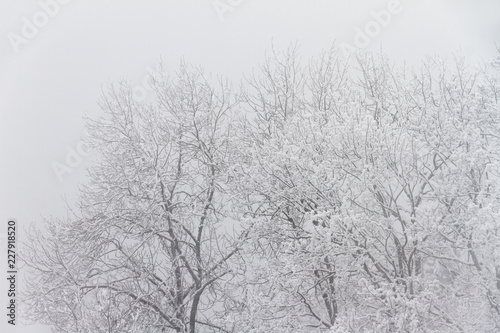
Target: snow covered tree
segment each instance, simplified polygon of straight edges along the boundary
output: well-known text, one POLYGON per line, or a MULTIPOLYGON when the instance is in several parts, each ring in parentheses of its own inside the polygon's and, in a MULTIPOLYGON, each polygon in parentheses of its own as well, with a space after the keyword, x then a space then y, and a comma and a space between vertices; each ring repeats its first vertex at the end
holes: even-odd
POLYGON ((78 210, 67 220, 50 220, 46 233, 32 232, 26 259, 33 278, 25 303, 32 319, 54 325, 56 332, 356 332, 499 332, 500 326, 500 88, 498 60, 481 69, 468 66, 461 56, 447 62, 429 57, 419 69, 397 68, 384 56, 362 55, 344 62, 334 49, 303 65, 294 46, 284 52, 275 52, 246 81, 237 99, 225 82, 216 89, 200 70, 183 65, 175 79, 159 73, 154 80, 157 101, 150 104, 133 102, 131 92, 122 85, 112 90, 101 104, 106 116, 89 122, 89 144, 100 152, 100 159, 89 172, 90 183, 83 188, 78 210), (230 238, 232 228, 239 231, 230 238))
POLYGON ((157 100, 150 103, 138 103, 133 100, 131 90, 124 84, 112 88, 100 105, 105 114, 100 119, 88 120, 88 145, 100 152, 97 161, 89 171, 90 182, 82 190, 78 208, 68 220, 49 220, 47 232, 33 231, 27 244, 30 248, 25 259, 32 274, 26 299, 27 310, 31 319, 53 326, 56 332, 176 332, 225 331, 211 322, 213 314, 224 295, 224 282, 231 277, 231 262, 238 250, 240 240, 230 237, 231 208, 227 203, 224 172, 228 159, 228 132, 235 99, 230 86, 222 81, 215 87, 199 68, 193 68, 183 63, 175 78, 160 72, 155 75, 153 84, 157 100))
POLYGON ((496 332, 500 325, 499 210, 500 123, 498 73, 487 73, 468 67, 462 58, 456 58, 450 69, 444 62, 429 58, 419 71, 394 68, 385 57, 359 56, 353 66, 343 63, 334 50, 306 66, 301 66, 293 48, 286 52, 273 55, 262 67, 262 74, 250 78, 244 101, 251 114, 238 141, 241 164, 234 167, 234 179, 239 179, 238 192, 248 195, 252 240, 245 248, 248 265, 243 304, 236 312, 243 331, 310 332, 312 328, 336 332, 496 332))

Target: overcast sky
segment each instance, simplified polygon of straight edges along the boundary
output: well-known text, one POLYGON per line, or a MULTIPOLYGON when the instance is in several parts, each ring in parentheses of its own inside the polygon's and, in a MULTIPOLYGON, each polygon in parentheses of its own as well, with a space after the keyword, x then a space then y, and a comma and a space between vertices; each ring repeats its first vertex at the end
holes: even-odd
MULTIPOLYGON (((496 53, 495 43, 500 47, 500 0, 452 1, 385 0, 381 1, 329 0, 217 0, 135 0, 41 0, 2 0, 0 6, 0 206, 1 234, 5 234, 8 218, 16 218, 20 227, 39 222, 43 216, 64 216, 64 196, 73 201, 79 183, 84 179, 85 169, 91 159, 91 155, 78 154, 78 145, 83 127, 83 114, 98 114, 97 100, 108 83, 126 77, 139 93, 148 92, 141 87, 149 67, 155 67, 161 58, 166 69, 176 69, 182 56, 190 63, 202 65, 208 71, 238 81, 260 63, 273 43, 276 49, 285 48, 295 41, 300 45, 300 52, 306 59, 328 48, 334 43, 367 51, 383 49, 393 60, 417 64, 427 54, 447 56, 460 49, 474 63, 492 58, 496 53), (78 157, 67 157, 73 150, 78 157)), ((1 310, 1 332, 48 332, 43 327, 12 328, 6 322, 5 310, 1 310)), ((7 303, 6 282, 3 277, 0 292, 2 305, 7 303)), ((1 250, 2 267, 6 261, 5 250, 1 250)))

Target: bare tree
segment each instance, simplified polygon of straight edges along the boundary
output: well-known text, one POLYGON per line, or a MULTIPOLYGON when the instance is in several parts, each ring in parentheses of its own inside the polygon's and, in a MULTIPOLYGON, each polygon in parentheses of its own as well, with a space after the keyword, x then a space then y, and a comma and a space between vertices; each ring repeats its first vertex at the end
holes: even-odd
POLYGON ((352 68, 340 61, 334 50, 306 67, 299 65, 293 49, 283 55, 277 55, 264 64, 262 76, 250 80, 245 102, 258 115, 247 122, 241 141, 252 138, 240 155, 246 164, 238 169, 239 191, 248 195, 255 228, 245 252, 254 267, 247 276, 246 306, 238 312, 245 329, 256 326, 261 330, 307 332, 314 328, 339 332, 467 332, 475 330, 490 332, 498 330, 499 317, 498 248, 500 241, 498 232, 500 132, 497 71, 483 73, 467 66, 463 58, 458 57, 450 65, 435 59, 427 59, 420 70, 395 69, 385 57, 359 56, 352 68))
POLYGON ((100 104, 105 116, 88 122, 88 144, 100 151, 98 162, 89 170, 90 182, 83 188, 78 211, 66 221, 49 221, 47 233, 32 232, 26 261, 32 272, 27 300, 31 318, 53 326, 57 332, 171 332, 226 331, 212 322, 217 305, 224 296, 224 282, 232 274, 231 261, 239 249, 239 240, 229 238, 231 213, 226 201, 224 171, 229 158, 227 149, 231 110, 234 105, 234 97, 227 83, 222 81, 215 88, 200 69, 190 67, 183 63, 176 77, 172 78, 161 72, 156 75, 153 83, 157 98, 156 103, 134 103, 131 92, 124 84, 112 88, 100 104))
POLYGON ((500 328, 500 129, 498 60, 482 69, 471 68, 460 56, 449 62, 428 58, 419 69, 397 68, 384 56, 360 55, 351 62, 340 60, 335 48, 304 65, 300 60, 295 45, 285 52, 273 52, 257 73, 250 75, 237 100, 224 82, 216 90, 202 72, 183 65, 175 79, 159 74, 155 78, 156 104, 137 104, 123 84, 112 90, 101 104, 106 116, 89 122, 89 143, 100 151, 100 161, 89 171, 90 183, 83 189, 78 212, 67 220, 49 220, 47 233, 33 232, 26 262, 33 272, 27 303, 31 319, 54 325, 57 332, 335 332, 497 332, 500 328), (229 237, 229 225, 242 232, 236 237, 229 237))

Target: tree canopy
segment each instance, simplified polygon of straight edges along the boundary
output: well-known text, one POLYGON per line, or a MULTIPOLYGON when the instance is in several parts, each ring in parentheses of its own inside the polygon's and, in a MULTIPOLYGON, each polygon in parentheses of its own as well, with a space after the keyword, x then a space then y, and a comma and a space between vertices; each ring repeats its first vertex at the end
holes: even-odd
POLYGON ((273 53, 236 90, 229 82, 206 75, 202 69, 182 63, 176 74, 159 70, 152 79, 155 101, 134 102, 131 90, 124 82, 113 86, 100 103, 103 117, 88 120, 87 141, 100 155, 89 171, 90 181, 82 188, 78 208, 66 219, 48 220, 46 231, 32 231, 25 252, 31 282, 24 300, 29 319, 52 325, 55 332, 495 332, 500 329, 500 104, 499 60, 475 68, 459 55, 448 61, 428 57, 419 69, 397 67, 384 55, 360 55, 346 62, 334 48, 303 65, 295 47, 273 53))

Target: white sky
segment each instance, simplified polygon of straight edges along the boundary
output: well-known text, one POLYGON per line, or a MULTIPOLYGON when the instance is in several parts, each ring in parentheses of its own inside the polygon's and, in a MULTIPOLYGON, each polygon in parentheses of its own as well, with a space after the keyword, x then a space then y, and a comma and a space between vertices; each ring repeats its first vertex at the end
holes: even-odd
MULTIPOLYGON (((276 48, 284 48, 296 41, 301 45, 300 50, 305 59, 331 46, 333 42, 354 44, 356 29, 362 30, 374 20, 371 12, 386 9, 391 1, 319 0, 219 0, 220 3, 235 4, 232 11, 224 12, 222 21, 213 6, 215 0, 106 0, 73 0, 59 7, 59 11, 15 52, 8 38, 10 32, 22 37, 23 17, 33 23, 33 16, 43 19, 42 8, 38 0, 1 0, 0 9, 0 235, 6 232, 7 218, 16 218, 21 227, 40 222, 42 216, 62 216, 64 212, 63 196, 72 201, 90 158, 84 156, 82 162, 59 181, 51 166, 55 162, 65 164, 67 146, 75 149, 82 132, 84 113, 98 113, 97 101, 107 83, 125 77, 134 85, 141 85, 149 67, 155 67, 161 57, 166 68, 176 69, 182 56, 189 62, 204 66, 208 72, 227 76, 237 83, 244 73, 248 73, 262 61, 273 40, 276 48)), ((449 56, 460 48, 474 63, 495 56, 495 42, 500 47, 500 1, 490 0, 422 1, 400 0, 400 13, 392 15, 390 23, 372 38, 365 51, 382 49, 394 60, 405 60, 416 65, 425 54, 449 56)), ((48 332, 42 327, 12 327, 6 324, 6 279, 1 277, 0 292, 0 332, 48 332)), ((6 250, 0 252, 0 266, 5 273, 6 250)))

